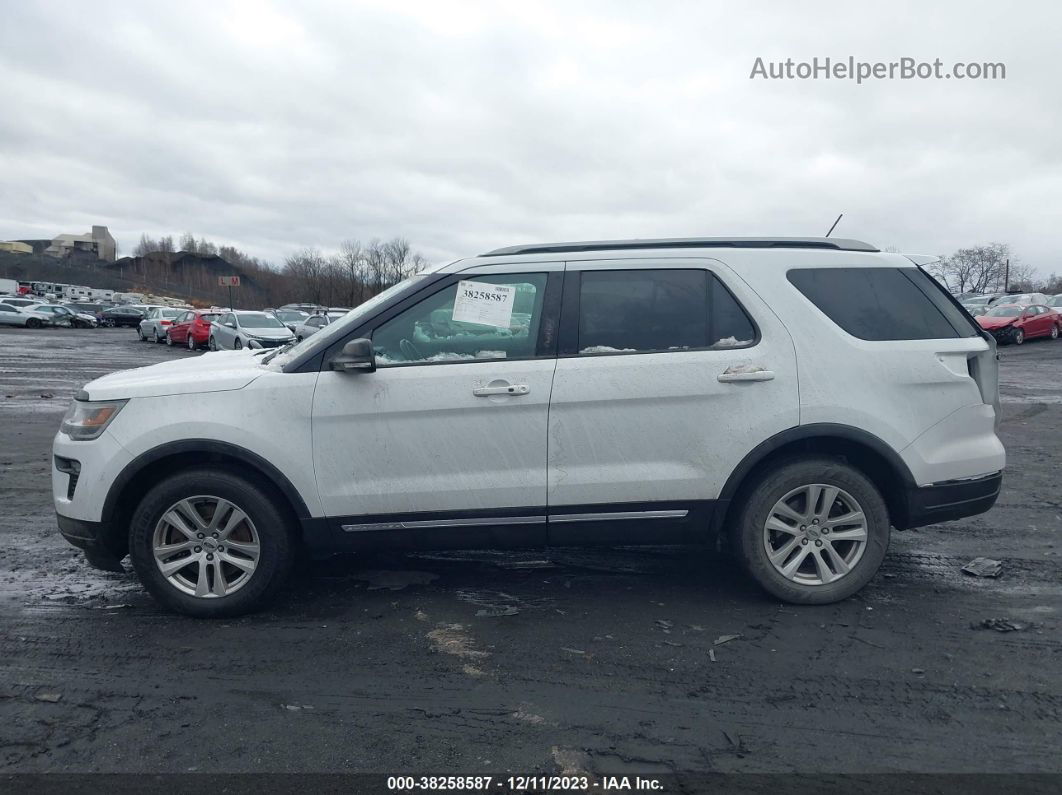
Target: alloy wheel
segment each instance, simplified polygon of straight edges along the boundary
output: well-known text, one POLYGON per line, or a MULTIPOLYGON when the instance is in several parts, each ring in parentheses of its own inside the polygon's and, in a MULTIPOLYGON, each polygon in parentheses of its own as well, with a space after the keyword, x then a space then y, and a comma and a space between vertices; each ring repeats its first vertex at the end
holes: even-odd
POLYGON ((763 543, 769 560, 777 572, 787 579, 802 585, 823 585, 834 582, 845 576, 858 564, 867 546, 868 534, 867 520, 862 508, 852 495, 836 486, 825 484, 808 484, 792 490, 779 499, 769 513, 763 528, 763 543))
POLYGON ((255 573, 261 554, 261 544, 257 530, 246 512, 230 501, 216 496, 200 495, 183 499, 172 505, 157 522, 152 539, 152 553, 159 570, 171 586, 186 594, 205 599, 224 597, 243 588, 255 573))
POLYGON ((190 332, 187 337, 187 348, 191 351, 196 351, 196 346, 195 341, 193 336, 190 332))

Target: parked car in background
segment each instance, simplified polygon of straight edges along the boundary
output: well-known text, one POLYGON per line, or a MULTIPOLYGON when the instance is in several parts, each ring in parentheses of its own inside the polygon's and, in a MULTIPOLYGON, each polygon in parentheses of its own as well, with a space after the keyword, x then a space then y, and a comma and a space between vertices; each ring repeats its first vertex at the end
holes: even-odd
POLYGON ((296 324, 294 331, 297 341, 301 341, 311 336, 321 329, 329 325, 336 320, 344 316, 345 312, 323 312, 309 316, 300 323, 296 324))
POLYGON ((76 312, 91 315, 96 318, 98 323, 101 321, 103 312, 112 306, 108 302, 107 304, 95 302, 79 302, 66 302, 62 305, 71 309, 76 312))
POLYGON ((1053 296, 1048 300, 1047 305, 1048 306, 1058 312, 1062 313, 1062 294, 1058 294, 1053 296))
POLYGON ((35 312, 52 314, 55 325, 68 325, 74 328, 96 328, 98 323, 94 315, 79 312, 72 308, 57 304, 39 304, 32 307, 35 312))
POLYGON ((146 315, 146 311, 135 307, 119 306, 106 309, 102 312, 100 321, 101 325, 112 327, 138 327, 140 323, 146 315))
POLYGON ((149 310, 144 318, 138 325, 138 336, 141 342, 150 339, 157 343, 165 342, 167 328, 173 323, 174 319, 183 314, 184 309, 157 307, 149 310))
POLYGON ((22 308, 27 307, 37 306, 45 302, 38 299, 25 298, 21 297, 5 297, 0 299, 0 303, 4 303, 13 306, 22 308))
POLYGON ((991 308, 985 315, 976 318, 979 325, 994 336, 998 342, 1021 345, 1026 339, 1045 336, 1057 339, 1062 331, 1062 316, 1045 305, 1032 305, 1002 304, 991 308))
POLYGON ((1045 294, 1033 292, 1034 293, 1009 294, 996 301, 993 305, 1047 305, 1050 297, 1045 294))
POLYGON ((30 307, 18 307, 4 303, 0 303, 0 325, 11 326, 21 326, 31 328, 39 328, 43 326, 55 324, 50 313, 37 313, 30 307))
POLYGON ((309 317, 308 313, 302 310, 281 308, 281 309, 266 310, 287 326, 292 333, 296 333, 296 326, 302 323, 305 319, 309 317))
POLYGON ((212 323, 220 317, 219 313, 208 310, 190 310, 179 315, 169 327, 166 332, 166 341, 168 345, 185 345, 190 351, 208 345, 212 323))
POLYGON ((208 346, 210 350, 239 350, 246 347, 251 347, 252 342, 261 347, 277 347, 294 341, 295 337, 287 327, 273 315, 263 311, 237 311, 225 313, 212 323, 208 346))

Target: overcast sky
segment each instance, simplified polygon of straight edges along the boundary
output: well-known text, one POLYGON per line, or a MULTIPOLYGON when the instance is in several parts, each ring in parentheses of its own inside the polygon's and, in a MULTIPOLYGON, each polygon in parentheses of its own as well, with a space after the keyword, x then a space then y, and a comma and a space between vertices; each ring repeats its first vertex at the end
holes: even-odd
POLYGON ((1058 255, 1062 212, 1062 63, 1057 42, 1062 3, 891 3, 523 2, 470 4, 435 2, 37 2, 0 0, 0 239, 52 236, 106 223, 129 254, 140 235, 192 232, 278 263, 301 246, 333 249, 345 238, 405 236, 433 262, 515 243, 554 240, 695 235, 822 235, 841 211, 846 215, 834 234, 919 253, 948 253, 962 246, 1001 240, 1043 274, 1062 270, 1058 255), (748 78, 756 59, 900 59, 1004 62, 1006 80, 767 81, 748 78))

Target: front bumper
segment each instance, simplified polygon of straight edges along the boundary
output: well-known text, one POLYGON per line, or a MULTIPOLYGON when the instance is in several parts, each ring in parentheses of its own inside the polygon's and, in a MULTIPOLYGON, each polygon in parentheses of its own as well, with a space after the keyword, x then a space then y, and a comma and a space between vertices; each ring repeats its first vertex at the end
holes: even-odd
POLYGON ((992 508, 1000 493, 1003 476, 1002 471, 982 477, 936 483, 926 486, 909 488, 907 495, 907 515, 903 530, 973 516, 986 512, 992 508))
POLYGON ((56 517, 60 532, 68 542, 84 551, 86 559, 93 567, 112 572, 125 572, 120 562, 125 553, 112 548, 107 541, 110 535, 102 522, 93 522, 70 518, 57 513, 56 517))

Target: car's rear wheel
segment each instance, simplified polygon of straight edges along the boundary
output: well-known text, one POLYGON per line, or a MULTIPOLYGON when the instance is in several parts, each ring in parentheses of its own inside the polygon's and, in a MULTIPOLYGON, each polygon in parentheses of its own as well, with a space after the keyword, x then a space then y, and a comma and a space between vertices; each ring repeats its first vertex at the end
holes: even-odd
POLYGON ((1017 345, 1021 345, 1025 340, 1025 335, 1023 329, 1015 329, 1012 333, 1011 338, 1012 342, 1017 345))
POLYGON ((34 329, 39 329, 42 325, 41 320, 37 318, 32 317, 27 320, 26 324, 27 328, 34 329))
POLYGON ((189 333, 186 340, 186 344, 189 351, 195 351, 197 346, 196 345, 193 335, 189 333))
POLYGON ((211 335, 208 340, 208 349, 211 351, 216 351, 218 350, 217 346, 216 341, 213 335, 211 335))
POLYGON ((136 508, 130 527, 130 555, 136 572, 147 589, 157 600, 172 610, 203 618, 241 615, 261 608, 279 591, 289 573, 294 555, 294 546, 288 525, 287 513, 258 484, 222 470, 206 468, 174 474, 151 489, 136 508))
POLYGON ((138 325, 137 328, 137 332, 139 341, 143 342, 147 339, 143 332, 143 328, 138 325))
POLYGON ((157 328, 153 330, 153 339, 156 344, 161 344, 163 341, 159 334, 158 330, 157 328))
POLYGON ((170 332, 167 332, 165 339, 167 346, 171 346, 172 347, 174 343, 173 342, 172 336, 170 332))
POLYGON ((737 554, 752 577, 768 592, 785 601, 797 604, 827 604, 849 597, 867 584, 879 568, 889 544, 890 526, 886 505, 877 487, 858 470, 835 458, 796 459, 770 470, 749 490, 733 531, 737 554))

